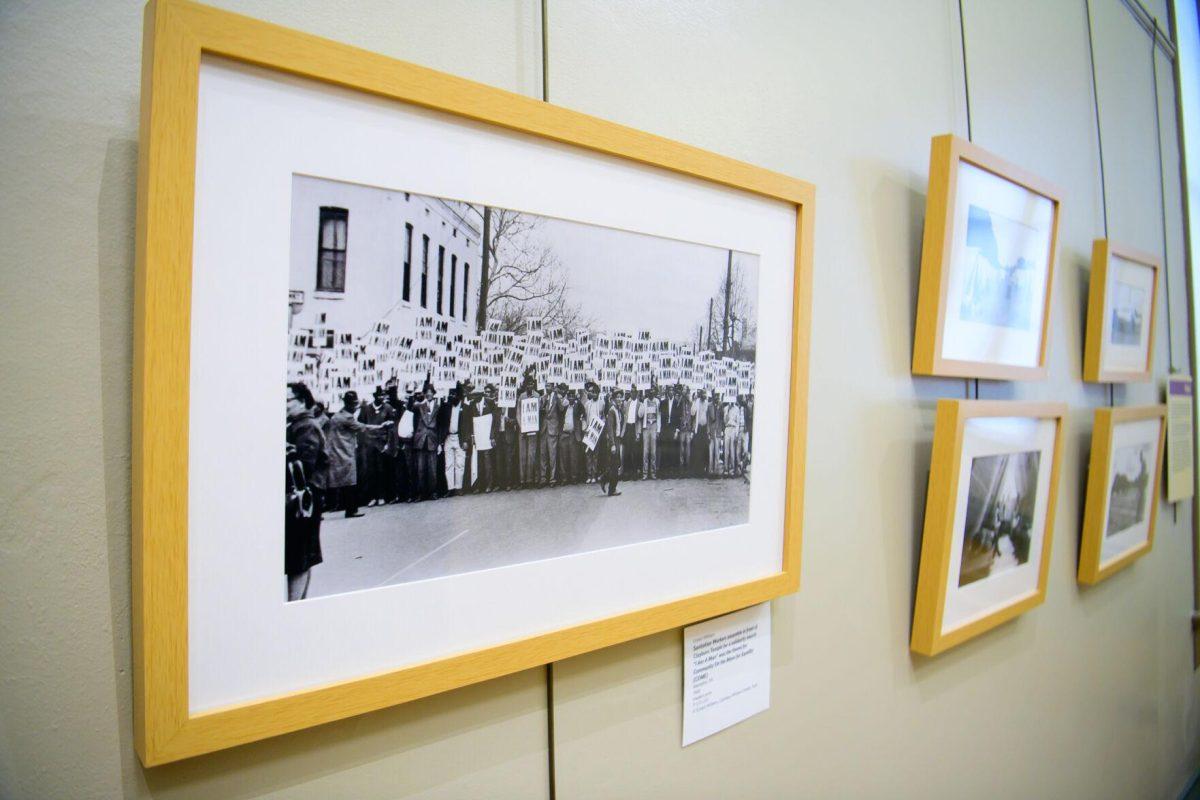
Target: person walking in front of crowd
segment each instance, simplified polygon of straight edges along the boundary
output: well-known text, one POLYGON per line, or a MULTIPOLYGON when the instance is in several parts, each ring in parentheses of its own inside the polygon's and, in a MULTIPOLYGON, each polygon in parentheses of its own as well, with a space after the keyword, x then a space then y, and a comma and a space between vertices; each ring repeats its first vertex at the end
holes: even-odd
POLYGON ((647 392, 647 396, 640 405, 638 411, 638 423, 639 431, 642 442, 642 465, 641 480, 657 479, 658 468, 657 464, 658 452, 657 448, 659 436, 661 432, 661 421, 660 408, 655 388, 651 387, 647 392))
POLYGON ((712 399, 707 405, 707 417, 708 453, 707 476, 711 479, 721 474, 722 456, 722 437, 724 430, 723 414, 718 394, 714 391, 712 399))
POLYGON ((462 491, 467 455, 463 447, 460 433, 464 415, 461 403, 461 389, 456 387, 449 390, 447 400, 438 407, 436 415, 436 433, 439 444, 439 451, 443 454, 445 478, 448 496, 455 496, 462 491))
POLYGON ((415 497, 417 501, 432 499, 436 493, 437 485, 436 467, 438 445, 436 421, 430 402, 427 398, 425 388, 415 394, 412 408, 413 422, 413 439, 412 448, 416 478, 415 497))
POLYGON ((625 417, 623 422, 624 428, 624 434, 622 452, 625 476, 626 480, 635 479, 640 471, 640 442, 641 434, 638 423, 641 404, 640 390, 634 389, 625 401, 624 408, 625 417))
POLYGON ((741 437, 744 426, 744 419, 741 405, 732 397, 722 405, 722 414, 724 422, 724 437, 723 446, 724 456, 723 475, 732 477, 738 474, 740 465, 739 452, 741 445, 741 437))
POLYGON ((678 442, 678 469, 680 477, 687 477, 692 457, 691 448, 694 431, 694 418, 692 412, 692 406, 693 402, 688 388, 680 384, 678 403, 678 426, 677 430, 678 442))
MULTIPOLYGON (((589 381, 585 384, 586 398, 583 403, 583 421, 584 435, 591 424, 593 420, 599 420, 603 423, 605 410, 604 403, 599 394, 599 387, 596 383, 589 381)), ((587 483, 594 483, 600 479, 600 472, 598 466, 600 448, 604 445, 599 439, 591 450, 585 447, 586 479, 587 483)))
POLYGON ((622 402, 623 391, 617 388, 613 393, 611 401, 605 414, 605 425, 602 441, 607 457, 606 471, 601 484, 602 490, 607 492, 607 497, 617 496, 621 494, 617 489, 621 468, 621 446, 624 436, 626 419, 622 402))
POLYGON ((540 439, 539 446, 540 483, 546 487, 561 482, 561 470, 558 465, 558 448, 562 427, 564 402, 559 385, 551 383, 547 387, 547 393, 542 397, 541 412, 540 439))
POLYGON ((287 463, 286 483, 288 494, 285 499, 285 568, 288 601, 306 598, 311 576, 311 569, 323 560, 320 542, 321 505, 322 500, 320 486, 325 460, 325 436, 312 411, 314 404, 311 392, 303 382, 288 385, 286 438, 289 452, 287 463))
POLYGON ((517 401, 517 412, 520 425, 520 433, 518 442, 520 482, 522 488, 528 488, 537 482, 538 466, 538 435, 540 424, 540 411, 537 420, 524 418, 523 410, 531 405, 525 401, 533 400, 538 401, 531 406, 536 410, 540 405, 540 396, 537 391, 535 381, 532 376, 527 375, 517 401))
POLYGON ((692 462, 692 475, 698 475, 704 473, 708 462, 709 454, 709 443, 708 414, 710 402, 704 389, 699 389, 691 407, 691 413, 693 418, 694 434, 691 444, 695 457, 692 462))

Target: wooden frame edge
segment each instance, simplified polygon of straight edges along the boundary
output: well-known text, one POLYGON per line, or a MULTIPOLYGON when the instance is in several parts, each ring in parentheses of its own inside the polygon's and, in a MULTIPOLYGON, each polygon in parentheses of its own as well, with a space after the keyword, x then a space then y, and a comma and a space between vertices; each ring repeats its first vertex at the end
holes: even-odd
POLYGON ((922 542, 921 561, 910 649, 921 655, 932 657, 1017 617, 1044 601, 1047 587, 1062 459, 1064 429, 1068 408, 1063 403, 981 400, 939 400, 935 434, 934 461, 932 465, 927 503, 925 537, 922 542), (1054 452, 1049 482, 1045 526, 1037 588, 984 617, 947 632, 942 632, 944 606, 949 577, 948 562, 954 534, 953 520, 965 424, 968 419, 1007 416, 1055 420, 1054 452), (953 432, 939 442, 937 425, 944 421, 953 432), (951 476, 944 488, 935 486, 935 476, 951 476), (929 504, 936 500, 938 507, 930 510, 929 504), (931 532, 937 537, 932 541, 927 538, 931 532))
POLYGON ((1129 407, 1104 407, 1096 409, 1085 502, 1085 512, 1081 535, 1077 582, 1089 586, 1100 583, 1131 564, 1152 549, 1155 535, 1163 470, 1167 408, 1165 404, 1129 407), (1160 420, 1155 462, 1155 470, 1150 495, 1150 509, 1146 541, 1102 566, 1101 558, 1104 532, 1101 527, 1106 517, 1107 505, 1107 478, 1111 464, 1113 431, 1118 424, 1156 418, 1160 420))
POLYGON ((813 184, 597 118, 307 34, 183 0, 149 0, 144 17, 136 246, 134 375, 132 438, 134 745, 142 764, 150 767, 372 711, 666 630, 794 592, 800 583, 815 195, 813 184), (190 713, 187 674, 187 472, 191 254, 199 67, 202 54, 214 55, 443 112, 793 204, 796 218, 787 472, 781 572, 763 578, 429 662, 197 714, 190 713))
POLYGON ((1153 380, 1154 358, 1162 266, 1160 257, 1108 239, 1095 239, 1093 247, 1085 336, 1084 381, 1096 383, 1143 383, 1153 380), (1113 255, 1152 269, 1154 274, 1150 305, 1146 366, 1145 370, 1104 370, 1103 363, 1105 344, 1103 338, 1105 311, 1108 304, 1108 270, 1113 255))
POLYGON ((1048 374, 1048 346, 1053 303, 1062 192, 1053 184, 953 134, 933 136, 930 159, 930 173, 918 293, 917 321, 914 333, 912 369, 913 374, 928 376, 1004 380, 1044 380, 1048 374), (1053 208, 1040 341, 1037 366, 1022 366, 942 358, 941 352, 954 230, 949 218, 957 194, 957 165, 964 161, 1050 200, 1053 208))

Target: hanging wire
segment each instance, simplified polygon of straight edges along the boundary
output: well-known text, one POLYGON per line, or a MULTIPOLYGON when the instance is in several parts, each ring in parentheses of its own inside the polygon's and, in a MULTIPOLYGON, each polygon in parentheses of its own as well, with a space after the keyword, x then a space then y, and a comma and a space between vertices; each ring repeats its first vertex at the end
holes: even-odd
MULTIPOLYGON (((1106 179, 1098 90, 1098 85, 1096 75, 1096 63, 1094 49, 1092 20, 1090 8, 1090 0, 1084 0, 1085 12, 1088 30, 1088 44, 1097 140, 1101 189, 1103 226, 1105 240, 1109 237, 1106 179)), ((1110 407, 1115 405, 1115 386, 1112 382, 1108 384, 1108 403, 1110 407)))
MULTIPOLYGON (((1173 330, 1171 322, 1171 308, 1170 271, 1168 261, 1168 236, 1166 218, 1165 172, 1163 162, 1163 157, 1157 71, 1157 37, 1151 36, 1152 74, 1153 78, 1155 109, 1156 137, 1159 170, 1162 231, 1162 272, 1163 272, 1169 367, 1171 373, 1176 372, 1176 366, 1173 345, 1173 330)), ((1154 29, 1158 30, 1157 18, 1153 18, 1154 29)))
MULTIPOLYGON (((958 6, 960 26, 960 44, 962 57, 967 129, 967 140, 973 142, 973 136, 971 106, 965 30, 965 22, 963 4, 962 0, 958 0, 958 6)), ((979 399, 979 379, 969 379, 965 380, 965 392, 967 399, 979 399)))

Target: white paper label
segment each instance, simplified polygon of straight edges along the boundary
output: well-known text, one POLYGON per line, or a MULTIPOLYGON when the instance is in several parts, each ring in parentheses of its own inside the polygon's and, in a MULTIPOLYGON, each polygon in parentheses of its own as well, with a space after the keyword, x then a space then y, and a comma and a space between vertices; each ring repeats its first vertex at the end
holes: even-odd
POLYGON ((769 708, 770 680, 770 602, 684 628, 684 651, 683 746, 689 745, 769 708))

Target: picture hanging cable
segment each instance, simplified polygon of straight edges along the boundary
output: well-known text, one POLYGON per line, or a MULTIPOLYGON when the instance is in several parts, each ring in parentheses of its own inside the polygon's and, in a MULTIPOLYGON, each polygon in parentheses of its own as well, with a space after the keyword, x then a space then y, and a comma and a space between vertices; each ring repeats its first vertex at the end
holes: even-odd
MULTIPOLYGON (((1093 93, 1093 104, 1096 128, 1102 207, 1103 228, 1105 240, 1109 237, 1108 226, 1107 201, 1104 155, 1099 104, 1093 37, 1093 31, 1090 8, 1090 0, 1084 0, 1085 12, 1087 23, 1090 67, 1093 93)), ((1108 384, 1108 406, 1115 406, 1115 386, 1112 382, 1108 384)))
MULTIPOLYGON (((1176 371, 1176 365, 1173 347, 1173 331, 1171 323, 1171 309, 1170 272, 1168 261, 1168 238, 1166 216, 1165 172, 1163 162, 1163 157, 1157 71, 1157 43, 1156 36, 1151 36, 1151 53, 1155 108, 1156 138, 1159 172, 1162 233, 1162 269, 1164 285, 1165 311, 1166 316, 1169 369, 1172 373, 1176 371)), ((1157 18, 1152 18, 1156 33, 1158 29, 1157 18)))
MULTIPOLYGON (((973 143, 973 135, 968 71, 964 13, 962 0, 958 0, 958 6, 960 26, 960 44, 962 57, 967 129, 967 140, 973 143)), ((967 378, 965 382, 965 390, 967 399, 979 399, 979 380, 967 378)))

